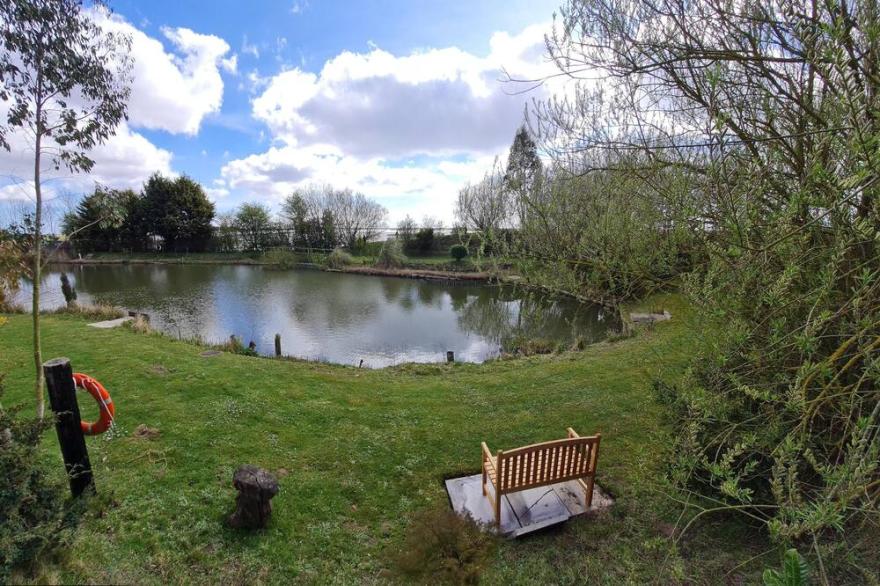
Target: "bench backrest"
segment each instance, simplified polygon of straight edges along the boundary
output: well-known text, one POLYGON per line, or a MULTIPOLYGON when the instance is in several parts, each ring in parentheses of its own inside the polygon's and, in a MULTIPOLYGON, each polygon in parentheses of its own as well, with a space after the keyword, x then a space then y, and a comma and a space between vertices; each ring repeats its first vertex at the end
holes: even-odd
POLYGON ((595 475, 595 470, 598 452, 599 436, 571 438, 541 443, 501 452, 498 457, 498 487, 500 493, 523 490, 528 488, 542 486, 595 475))

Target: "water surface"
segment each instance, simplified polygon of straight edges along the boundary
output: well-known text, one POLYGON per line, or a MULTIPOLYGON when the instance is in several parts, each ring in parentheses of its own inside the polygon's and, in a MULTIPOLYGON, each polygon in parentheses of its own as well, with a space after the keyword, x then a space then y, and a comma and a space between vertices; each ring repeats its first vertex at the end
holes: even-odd
MULTIPOLYGON (((515 339, 539 339, 568 344, 580 338, 589 343, 604 338, 608 324, 600 308, 505 287, 476 283, 453 283, 323 272, 315 270, 276 270, 264 267, 219 265, 125 265, 50 266, 43 276, 42 308, 48 309, 64 305, 60 284, 61 270, 66 271, 82 303, 106 303, 149 314, 152 326, 176 337, 223 342, 233 333, 246 344, 254 340, 260 353, 274 354, 274 335, 281 334, 284 355, 344 364, 379 367, 406 362, 443 362, 447 350, 453 350, 457 361, 481 362, 498 355, 503 345, 515 339)), ((26 304, 31 290, 26 282, 19 294, 19 301, 26 304)))

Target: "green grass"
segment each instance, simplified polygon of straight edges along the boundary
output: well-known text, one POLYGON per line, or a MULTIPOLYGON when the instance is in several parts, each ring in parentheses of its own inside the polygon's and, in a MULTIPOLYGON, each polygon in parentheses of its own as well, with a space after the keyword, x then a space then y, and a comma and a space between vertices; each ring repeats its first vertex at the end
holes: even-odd
MULTIPOLYGON (((229 253, 97 253, 86 256, 85 261, 112 262, 158 262, 170 264, 191 264, 195 263, 218 264, 232 263, 241 264, 270 265, 276 262, 272 253, 244 253, 233 252, 229 253)), ((474 271, 478 269, 468 257, 456 263, 449 255, 445 254, 417 255, 408 256, 403 268, 455 271, 474 271)), ((326 254, 297 252, 289 255, 297 262, 323 264, 326 254)), ((366 255, 353 255, 354 265, 374 266, 377 257, 366 255)))
MULTIPOLYGON (((95 330, 73 316, 44 317, 44 357, 69 356, 76 370, 96 376, 112 392, 122 436, 87 439, 100 496, 82 522, 68 556, 55 565, 43 564, 38 581, 154 583, 279 582, 357 583, 383 581, 406 535, 408 519, 419 509, 448 506, 442 479, 479 471, 479 441, 501 449, 562 437, 567 425, 583 433, 603 432, 598 482, 618 500, 609 513, 575 519, 551 531, 503 544, 483 578, 488 583, 717 583, 740 574, 752 582, 766 558, 738 566, 767 549, 759 533, 734 520, 707 517, 677 545, 664 535, 682 512, 662 480, 669 436, 649 386, 654 377, 679 377, 693 347, 687 309, 677 296, 651 300, 671 310, 675 318, 626 340, 595 345, 584 351, 475 365, 410 365, 379 371, 223 354, 205 359, 199 346, 124 329, 95 330), (234 468, 244 462, 283 472, 270 528, 261 534, 240 533, 224 526, 236 494, 230 484, 234 468), (138 440, 130 435, 140 423, 160 429, 160 438, 138 440)), ((6 403, 29 402, 32 381, 28 316, 12 316, 0 330, 0 372, 8 372, 6 403)), ((45 457, 60 475, 61 463, 54 432, 44 440, 45 457)), ((96 409, 84 398, 85 418, 94 417, 96 409)))

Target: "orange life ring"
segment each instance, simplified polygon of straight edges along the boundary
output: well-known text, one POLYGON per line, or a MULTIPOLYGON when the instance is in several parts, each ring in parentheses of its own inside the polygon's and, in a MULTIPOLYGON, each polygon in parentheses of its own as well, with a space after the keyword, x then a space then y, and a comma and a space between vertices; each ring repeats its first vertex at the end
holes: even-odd
POLYGON ((87 375, 80 373, 74 373, 73 377, 76 387, 86 390, 98 403, 100 412, 99 420, 93 423, 85 421, 81 421, 81 427, 84 435, 98 435, 105 432, 112 424, 115 413, 115 408, 112 400, 108 392, 99 382, 87 375))

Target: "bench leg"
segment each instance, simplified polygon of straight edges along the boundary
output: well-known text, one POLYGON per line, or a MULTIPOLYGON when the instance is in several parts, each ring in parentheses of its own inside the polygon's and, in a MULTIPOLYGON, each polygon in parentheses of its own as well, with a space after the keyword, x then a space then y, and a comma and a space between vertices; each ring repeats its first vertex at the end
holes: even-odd
POLYGON ((496 492, 496 497, 494 503, 494 509, 496 525, 500 530, 501 504, 501 498, 503 497, 496 492))
POLYGON ((487 496, 486 482, 487 484, 487 472, 485 462, 483 462, 482 469, 482 492, 483 496, 487 496))
POLYGON ((593 494, 594 482, 594 477, 590 476, 586 484, 586 493, 585 495, 586 507, 589 511, 592 505, 593 494))

